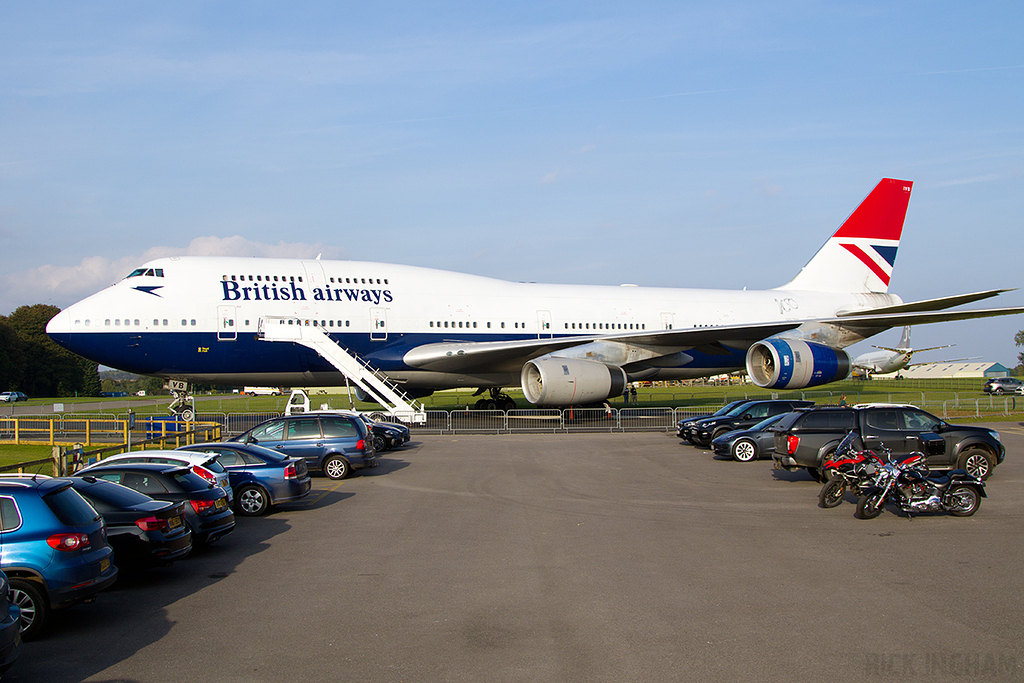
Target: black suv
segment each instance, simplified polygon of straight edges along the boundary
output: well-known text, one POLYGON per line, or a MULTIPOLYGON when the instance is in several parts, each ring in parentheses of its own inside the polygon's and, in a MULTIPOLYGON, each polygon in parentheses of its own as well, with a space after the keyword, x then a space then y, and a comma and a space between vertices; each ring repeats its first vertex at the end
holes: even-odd
POLYGON ((855 446, 876 450, 884 446, 897 458, 919 451, 925 453, 929 469, 939 470, 964 469, 973 475, 986 478, 1005 457, 1005 449, 996 431, 983 427, 952 425, 912 405, 866 404, 849 407, 828 406, 797 410, 781 419, 774 427, 774 460, 777 467, 789 470, 807 468, 815 478, 822 479, 821 463, 850 431, 860 434, 860 443, 855 446))
POLYGON ((687 431, 687 437, 693 444, 707 448, 714 439, 730 431, 750 428, 768 417, 789 412, 797 408, 813 406, 813 402, 806 400, 773 399, 748 401, 735 407, 725 414, 707 417, 690 424, 687 431))

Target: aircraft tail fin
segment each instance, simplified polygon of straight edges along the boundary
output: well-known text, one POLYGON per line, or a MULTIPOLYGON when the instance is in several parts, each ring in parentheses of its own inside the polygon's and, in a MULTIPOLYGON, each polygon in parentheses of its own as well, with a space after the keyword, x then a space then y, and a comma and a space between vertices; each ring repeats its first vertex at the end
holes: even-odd
POLYGON ((777 289, 862 293, 887 291, 892 273, 908 206, 913 182, 885 177, 870 193, 792 281, 777 289))

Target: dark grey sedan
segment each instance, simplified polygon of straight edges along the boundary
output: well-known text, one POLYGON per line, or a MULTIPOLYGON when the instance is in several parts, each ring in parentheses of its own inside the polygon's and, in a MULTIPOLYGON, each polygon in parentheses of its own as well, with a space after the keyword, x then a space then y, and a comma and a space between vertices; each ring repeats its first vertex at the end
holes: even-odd
POLYGON ((748 462, 759 458, 770 457, 774 449, 774 433, 769 429, 773 425, 787 413, 769 417, 748 429, 731 431, 714 439, 711 444, 714 454, 728 456, 739 462, 748 462))

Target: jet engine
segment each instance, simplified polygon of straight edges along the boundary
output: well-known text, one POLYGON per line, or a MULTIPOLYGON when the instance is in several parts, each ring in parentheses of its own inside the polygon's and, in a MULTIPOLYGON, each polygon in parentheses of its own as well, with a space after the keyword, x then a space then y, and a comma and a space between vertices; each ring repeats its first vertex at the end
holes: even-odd
POLYGON ((775 389, 796 389, 829 383, 847 378, 852 370, 851 358, 845 351, 820 344, 795 340, 769 339, 751 345, 746 356, 746 369, 753 382, 760 387, 775 389))
POLYGON ((627 382, 625 372, 620 368, 589 360, 550 357, 528 361, 521 371, 521 385, 527 400, 536 405, 555 406, 583 405, 598 402, 613 396, 621 395, 627 382))

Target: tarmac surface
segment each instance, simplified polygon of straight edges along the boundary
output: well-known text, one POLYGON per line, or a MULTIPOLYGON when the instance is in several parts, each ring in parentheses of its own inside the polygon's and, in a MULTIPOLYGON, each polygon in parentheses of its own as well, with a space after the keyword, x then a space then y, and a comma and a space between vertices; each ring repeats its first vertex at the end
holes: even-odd
POLYGON ((663 433, 613 434, 426 436, 384 456, 382 466, 337 483, 316 475, 311 496, 258 519, 240 518, 234 533, 173 566, 122 578, 93 603, 55 613, 43 639, 28 643, 4 683, 122 682, 519 681, 623 681, 1016 680, 1024 679, 1024 425, 998 423, 1008 454, 988 482, 988 496, 972 518, 920 514, 911 520, 889 507, 877 520, 857 520, 852 496, 834 510, 817 507, 818 485, 805 474, 773 470, 770 460, 743 464, 717 458, 663 433))

